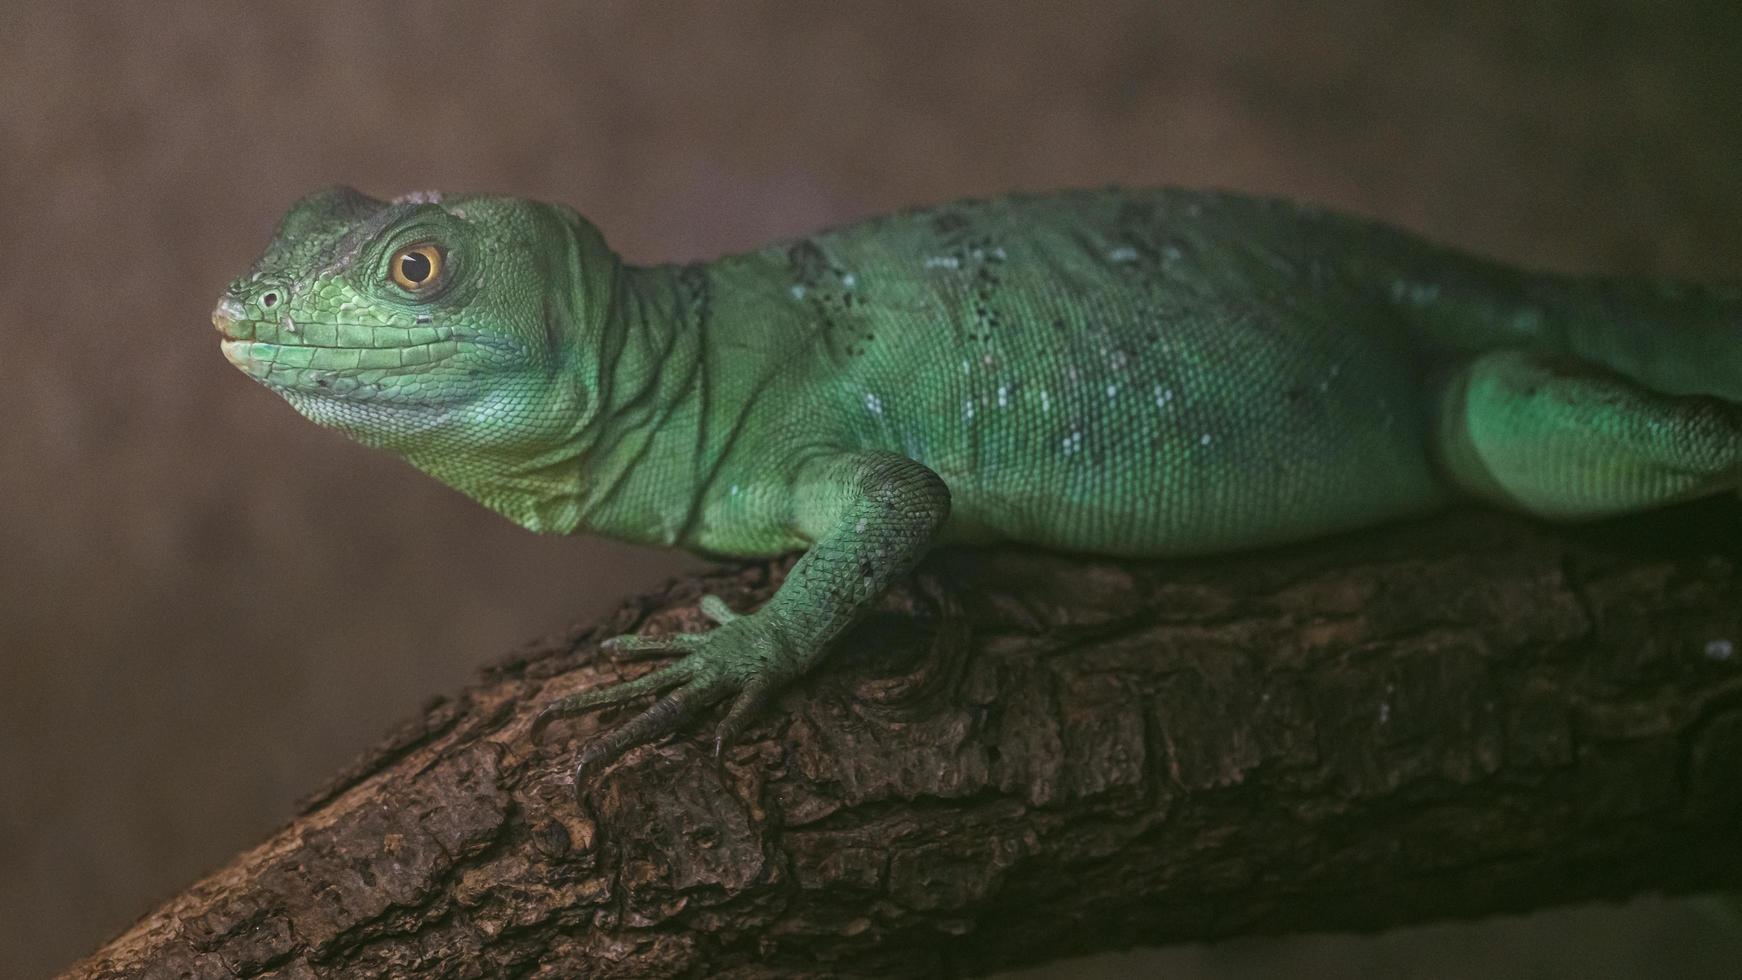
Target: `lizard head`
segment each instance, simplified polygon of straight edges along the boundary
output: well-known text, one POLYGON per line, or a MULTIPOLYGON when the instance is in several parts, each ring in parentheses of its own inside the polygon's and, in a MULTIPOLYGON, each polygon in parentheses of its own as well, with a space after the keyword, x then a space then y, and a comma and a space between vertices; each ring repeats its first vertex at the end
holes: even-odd
POLYGON ((213 314, 227 360, 315 422, 340 429, 362 443, 387 449, 492 506, 485 485, 532 475, 505 472, 552 465, 558 447, 573 446, 595 408, 587 382, 596 366, 570 363, 589 349, 586 339, 606 318, 618 262, 592 227, 570 210, 511 198, 420 194, 385 202, 340 187, 309 196, 292 207, 262 257, 224 292, 213 314))

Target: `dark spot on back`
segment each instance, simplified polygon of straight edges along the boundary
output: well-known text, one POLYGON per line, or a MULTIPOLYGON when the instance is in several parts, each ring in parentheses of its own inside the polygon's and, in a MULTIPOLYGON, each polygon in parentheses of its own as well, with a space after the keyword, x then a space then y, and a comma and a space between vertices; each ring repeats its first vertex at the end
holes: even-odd
POLYGON ((806 239, 789 246, 787 257, 793 269, 796 281, 807 288, 815 288, 830 271, 828 260, 819 247, 812 240, 806 239))
POLYGON ((953 235, 966 229, 970 223, 969 219, 958 212, 951 210, 938 212, 932 219, 932 227, 937 234, 945 236, 953 235))

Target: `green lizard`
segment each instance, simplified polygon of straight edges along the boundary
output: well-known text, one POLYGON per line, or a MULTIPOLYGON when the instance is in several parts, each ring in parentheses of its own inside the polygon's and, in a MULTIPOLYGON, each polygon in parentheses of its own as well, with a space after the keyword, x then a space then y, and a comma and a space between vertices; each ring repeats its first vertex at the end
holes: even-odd
POLYGON ((1738 487, 1742 479, 1742 291, 1717 287, 1530 274, 1369 223, 1273 200, 1179 190, 1078 192, 966 202, 886 217, 706 263, 635 268, 620 261, 590 224, 567 208, 502 197, 418 195, 388 203, 338 188, 296 203, 262 258, 227 290, 214 315, 227 359, 313 420, 390 451, 535 532, 581 532, 739 557, 805 551, 771 602, 742 616, 710 596, 701 607, 719 625, 708 633, 608 640, 613 648, 683 654, 647 676, 553 702, 539 722, 649 695, 659 700, 581 750, 575 783, 630 748, 679 729, 712 704, 733 698, 716 730, 716 751, 935 544, 1015 541, 1052 549, 1129 556, 1191 555, 1274 544, 1427 512, 1458 498, 1474 498, 1552 519, 1596 518, 1738 487))

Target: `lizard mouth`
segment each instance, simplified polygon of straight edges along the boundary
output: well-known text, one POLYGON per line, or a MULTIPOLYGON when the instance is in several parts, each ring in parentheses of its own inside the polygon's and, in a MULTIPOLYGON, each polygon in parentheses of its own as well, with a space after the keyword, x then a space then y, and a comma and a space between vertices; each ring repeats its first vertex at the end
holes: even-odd
POLYGON ((332 383, 342 378, 374 379, 424 372, 458 354, 462 344, 446 329, 434 340, 406 343, 405 331, 397 331, 401 343, 385 343, 366 346, 253 339, 227 334, 219 347, 230 363, 258 381, 276 387, 334 388, 332 383))
POLYGON ((220 347, 227 361, 260 381, 293 386, 312 377, 316 380, 372 371, 388 374, 418 372, 457 354, 466 337, 445 326, 388 327, 326 322, 296 322, 288 317, 278 321, 252 320, 236 316, 222 304, 213 312, 213 324, 223 339, 220 347))
POLYGON ((233 318, 220 311, 213 314, 213 323, 226 342, 255 342, 283 348, 358 349, 401 349, 470 338, 448 326, 420 325, 412 327, 394 326, 375 326, 324 321, 296 321, 288 317, 276 321, 233 318))
MULTIPOLYGON (((394 373, 422 370, 456 355, 459 351, 459 342, 450 338, 426 343, 360 347, 339 345, 293 344, 256 340, 225 339, 220 346, 224 355, 232 364, 250 374, 265 380, 267 375, 304 371, 346 374, 373 370, 394 373)), ((290 380, 275 376, 274 380, 290 380)))

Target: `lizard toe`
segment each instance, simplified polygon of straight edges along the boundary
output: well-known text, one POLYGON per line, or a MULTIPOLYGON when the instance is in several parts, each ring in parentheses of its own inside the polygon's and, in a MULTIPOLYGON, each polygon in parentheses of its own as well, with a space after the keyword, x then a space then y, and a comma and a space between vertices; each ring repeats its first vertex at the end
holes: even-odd
POLYGON ((724 750, 734 744, 747 726, 762 710, 780 686, 780 678, 764 672, 744 686, 733 702, 726 715, 716 728, 714 744, 714 755, 717 759, 724 750))
POLYGON ((600 642, 600 648, 624 659, 642 659, 677 653, 692 652, 701 646, 706 634, 675 633, 656 636, 647 636, 628 634, 611 637, 600 642))
POLYGON ((564 697, 544 707, 535 718, 531 727, 531 734, 535 741, 541 741, 549 725, 555 721, 587 713, 596 709, 623 703, 641 696, 658 692, 691 679, 693 671, 687 658, 630 681, 595 688, 564 697))
POLYGON ((665 695, 645 710, 628 721, 590 741, 578 755, 574 769, 574 793, 579 801, 588 780, 631 749, 673 733, 727 693, 719 682, 693 680, 665 695))

